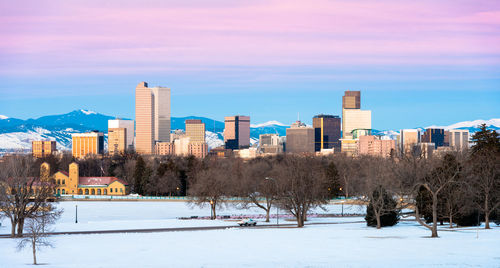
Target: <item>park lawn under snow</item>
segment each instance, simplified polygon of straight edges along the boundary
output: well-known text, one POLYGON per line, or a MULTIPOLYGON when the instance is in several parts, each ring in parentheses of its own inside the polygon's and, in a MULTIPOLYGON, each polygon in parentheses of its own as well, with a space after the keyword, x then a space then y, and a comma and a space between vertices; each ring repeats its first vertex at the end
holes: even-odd
MULTIPOLYGON (((303 228, 269 228, 263 229, 253 228, 155 233, 96 234, 90 235, 68 235, 52 236, 56 248, 45 249, 39 253, 38 260, 46 267, 242 267, 500 267, 500 227, 495 227, 491 230, 480 229, 478 239, 476 229, 472 228, 450 231, 439 231, 440 238, 429 238, 430 232, 414 222, 403 222, 393 227, 389 227, 379 230, 369 227, 364 223, 352 223, 325 225, 310 225, 303 228)), ((26 267, 31 261, 31 250, 27 249, 20 252, 15 251, 16 239, 0 239, 0 267, 26 267)))
MULTIPOLYGON (((108 230, 138 229, 161 228, 189 227, 212 226, 235 226, 235 221, 215 220, 180 220, 179 217, 188 217, 193 216, 206 217, 210 216, 210 210, 208 206, 202 208, 183 202, 159 202, 145 201, 141 202, 127 201, 73 201, 69 202, 61 202, 56 205, 64 210, 63 214, 54 227, 54 231, 85 231, 108 230), (78 205, 78 223, 75 223, 75 206, 78 205)), ((264 216, 264 210, 256 207, 252 207, 248 209, 238 209, 232 203, 228 206, 217 210, 218 215, 227 215, 264 216)), ((319 208, 315 209, 311 212, 327 214, 335 213, 340 214, 342 209, 341 205, 337 204, 324 205, 326 212, 319 208)), ((364 208, 359 206, 344 205, 344 213, 364 213, 364 208)), ((10 221, 7 219, 2 219, 0 229, 0 234, 6 234, 10 233, 10 221)), ((317 218, 311 217, 310 221, 332 221, 332 218, 317 218)), ((352 220, 349 218, 340 219, 335 217, 335 221, 348 220, 352 220)), ((260 225, 264 224, 264 219, 257 219, 260 225)), ((272 217, 274 217, 277 209, 272 208, 272 217)), ((285 219, 281 217, 280 222, 285 224, 285 219)), ((276 223, 275 218, 271 219, 272 224, 276 223)), ((286 223, 295 223, 292 221, 286 221, 286 223)), ((279 214, 283 214, 282 210, 279 214)))

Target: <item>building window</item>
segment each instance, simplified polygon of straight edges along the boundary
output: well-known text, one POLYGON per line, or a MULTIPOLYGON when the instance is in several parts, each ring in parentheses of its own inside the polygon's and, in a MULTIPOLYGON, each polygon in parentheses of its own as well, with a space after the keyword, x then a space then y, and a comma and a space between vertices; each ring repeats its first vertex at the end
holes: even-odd
POLYGON ((65 193, 65 189, 63 189, 62 192, 63 196, 65 193))
POLYGON ((97 195, 101 195, 101 189, 98 189, 97 191, 97 195))
POLYGON ((78 192, 79 195, 82 195, 83 194, 82 189, 79 189, 78 192))
POLYGON ((60 189, 57 189, 57 194, 60 195, 60 189))
POLYGON ((103 191, 105 196, 106 194, 107 196, 107 189, 105 189, 103 191))
POLYGON ((57 182, 58 185, 60 185, 60 179, 58 179, 57 182))
POLYGON ((123 193, 123 188, 120 188, 120 192, 123 193))
POLYGON ((95 195, 95 189, 92 189, 91 191, 92 195, 95 195))
POLYGON ((89 189, 85 189, 85 195, 89 195, 89 189))
POLYGON ((63 179, 62 182, 63 185, 65 185, 65 179, 63 179))
POLYGON ((113 193, 113 188, 110 188, 110 193, 113 193))
POLYGON ((118 193, 118 189, 116 188, 115 187, 115 192, 118 193))

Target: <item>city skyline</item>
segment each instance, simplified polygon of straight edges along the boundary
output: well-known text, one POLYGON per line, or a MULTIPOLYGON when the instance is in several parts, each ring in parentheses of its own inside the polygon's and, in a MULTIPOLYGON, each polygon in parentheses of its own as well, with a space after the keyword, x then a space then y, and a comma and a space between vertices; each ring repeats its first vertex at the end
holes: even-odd
POLYGON ((299 111, 302 121, 312 125, 312 117, 317 114, 341 115, 341 97, 345 90, 361 90, 364 96, 363 109, 373 110, 373 127, 379 129, 404 128, 433 125, 444 125, 462 121, 497 118, 500 113, 500 49, 498 45, 500 38, 500 4, 489 1, 421 1, 417 2, 397 1, 316 1, 314 5, 284 1, 242 2, 221 0, 214 3, 197 2, 179 3, 172 1, 109 1, 104 5, 98 1, 88 1, 66 5, 29 0, 22 8, 17 3, 7 2, 0 4, 0 17, 7 27, 0 29, 3 39, 0 49, 0 80, 0 114, 23 119, 61 113, 80 108, 125 118, 134 118, 134 85, 141 81, 149 81, 152 86, 165 86, 172 89, 172 117, 195 115, 221 120, 229 114, 248 114, 257 123, 273 120, 291 124, 299 111))

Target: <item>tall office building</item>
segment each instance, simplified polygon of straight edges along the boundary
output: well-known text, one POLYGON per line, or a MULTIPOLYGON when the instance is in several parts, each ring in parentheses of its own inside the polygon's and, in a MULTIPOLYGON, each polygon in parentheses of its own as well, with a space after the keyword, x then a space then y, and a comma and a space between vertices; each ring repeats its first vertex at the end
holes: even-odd
POLYGON ((359 109, 361 108, 360 101, 360 91, 348 91, 350 90, 346 91, 342 99, 342 108, 345 109, 359 109))
POLYGON ((438 149, 436 148, 444 146, 444 129, 428 128, 430 129, 426 129, 421 138, 421 142, 426 143, 434 143, 435 147, 434 149, 438 149))
POLYGON ((250 116, 240 116, 238 115, 236 116, 225 117, 225 123, 224 136, 225 148, 234 150, 242 148, 246 148, 250 146, 250 116))
POLYGON ((80 158, 84 157, 88 155, 102 155, 104 151, 104 135, 102 132, 95 131, 87 133, 80 133, 72 134, 72 155, 76 158, 80 158))
POLYGON ((318 115, 313 118, 313 126, 315 133, 315 151, 319 152, 324 149, 333 149, 338 152, 340 151, 341 145, 339 140, 341 136, 341 120, 339 116, 329 115, 318 115))
MULTIPOLYGON (((109 134, 109 129, 125 128, 126 129, 126 133, 125 150, 129 149, 133 149, 134 139, 134 120, 112 119, 114 120, 108 120, 108 136, 109 134)), ((108 149, 109 147, 109 135, 108 137, 108 149)))
POLYGON ((125 152, 127 148, 126 143, 127 145, 127 137, 128 137, 126 128, 108 128, 108 151, 110 155, 117 154, 121 154, 125 152))
POLYGON ((205 142, 205 125, 201 120, 197 119, 189 119, 191 120, 186 120, 185 123, 186 134, 190 139, 191 142, 205 142))
POLYGON ((368 132, 371 130, 371 110, 349 109, 344 109, 343 111, 344 117, 342 118, 343 128, 342 130, 344 139, 355 139, 359 136, 369 134, 368 132))
POLYGON ((406 154, 411 153, 414 149, 415 146, 421 142, 421 137, 420 130, 416 129, 402 129, 400 132, 400 136, 399 149, 400 149, 402 153, 406 154))
POLYGON ((55 152, 56 152, 56 141, 32 141, 32 152, 33 156, 39 158, 47 156, 55 152))
POLYGON ((159 87, 149 88, 147 82, 140 82, 136 88, 136 138, 135 143, 136 151, 141 154, 152 154, 154 151, 154 146, 155 142, 170 142, 170 90, 169 88, 159 87))
POLYGON ((171 105, 170 98, 171 92, 170 88, 162 87, 155 87, 151 89, 153 97, 153 108, 154 138, 154 142, 170 142, 171 117, 170 110, 171 105))
POLYGON ((448 131, 449 133, 448 138, 450 148, 451 147, 455 150, 461 151, 462 150, 467 150, 469 147, 469 131, 467 130, 462 130, 454 129, 448 131))
POLYGON ((314 142, 314 128, 308 127, 300 121, 298 121, 291 125, 291 127, 286 129, 286 153, 314 153, 315 149, 314 142))

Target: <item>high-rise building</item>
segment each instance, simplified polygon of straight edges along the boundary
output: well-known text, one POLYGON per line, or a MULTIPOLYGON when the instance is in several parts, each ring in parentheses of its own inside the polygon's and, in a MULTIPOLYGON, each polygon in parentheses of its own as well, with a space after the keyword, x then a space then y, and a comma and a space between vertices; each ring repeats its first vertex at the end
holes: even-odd
POLYGON ((150 154, 153 152, 154 142, 154 119, 153 96, 151 90, 146 82, 141 82, 136 86, 135 103, 136 129, 135 148, 137 153, 144 154, 150 154))
POLYGON ((170 103, 171 90, 170 88, 162 87, 152 87, 151 90, 153 97, 153 106, 154 110, 153 114, 154 132, 154 142, 170 142, 171 116, 171 101, 170 103))
POLYGON ((136 138, 135 143, 136 151, 141 154, 152 154, 154 151, 154 146, 155 142, 170 142, 170 136, 171 119, 170 108, 170 88, 158 87, 149 88, 147 82, 140 82, 136 88, 136 138))
POLYGON ((426 143, 434 143, 435 147, 434 149, 437 149, 437 147, 441 147, 445 145, 444 142, 444 129, 431 128, 427 128, 429 129, 426 129, 421 138, 421 142, 426 143))
POLYGON ((102 132, 95 131, 87 133, 80 133, 72 134, 72 155, 76 158, 80 158, 84 157, 88 155, 102 155, 104 151, 104 136, 102 132))
POLYGON ((467 150, 469 147, 469 132, 468 130, 464 130, 452 129, 454 130, 449 130, 449 146, 456 150, 460 151, 461 150, 467 150))
POLYGON ((191 142, 205 142, 205 125, 201 120, 197 119, 189 119, 191 120, 186 120, 185 123, 186 134, 190 139, 191 142))
POLYGON ((190 142, 190 138, 185 135, 183 136, 178 138, 173 141, 175 149, 174 148, 175 155, 182 156, 186 156, 190 154, 189 147, 190 142))
POLYGON ((126 144, 127 142, 127 136, 128 138, 127 131, 129 129, 123 128, 109 128, 108 131, 108 151, 110 155, 115 154, 121 154, 125 152, 127 148, 126 144))
MULTIPOLYGON (((125 150, 129 149, 133 149, 134 139, 134 120, 112 119, 114 120, 108 120, 108 132, 109 134, 109 129, 124 128, 126 129, 126 137, 125 150)), ((109 135, 108 137, 108 149, 109 147, 109 135)))
POLYGON ((313 118, 313 126, 315 133, 315 151, 319 152, 324 149, 334 149, 334 151, 340 151, 341 145, 339 140, 341 137, 341 120, 339 116, 329 115, 318 115, 313 118))
POLYGON ((250 116, 240 116, 238 115, 236 116, 225 117, 225 123, 224 136, 225 148, 234 150, 242 148, 247 148, 250 144, 250 116))
POLYGON ((314 153, 315 149, 314 142, 314 128, 308 127, 300 121, 298 121, 291 125, 291 127, 286 129, 286 153, 314 153))
POLYGON ((342 118, 343 126, 342 132, 344 139, 349 139, 356 138, 355 135, 356 134, 359 136, 368 134, 371 129, 371 110, 349 109, 344 109, 343 111, 344 117, 342 118))
POLYGON ((361 155, 368 155, 382 157, 389 157, 393 153, 396 148, 396 140, 383 140, 375 136, 368 135, 370 136, 363 136, 359 137, 358 146, 358 153, 361 155))
POLYGON ((56 152, 56 141, 32 141, 32 152, 33 156, 39 158, 47 156, 56 152))
POLYGON ((342 108, 345 109, 359 109, 361 108, 360 101, 360 91, 348 91, 350 90, 346 91, 342 99, 342 108))
POLYGON ((399 148, 402 153, 407 154, 411 153, 414 149, 415 146, 421 142, 421 137, 420 130, 416 129, 402 129, 400 132, 400 137, 399 148))

